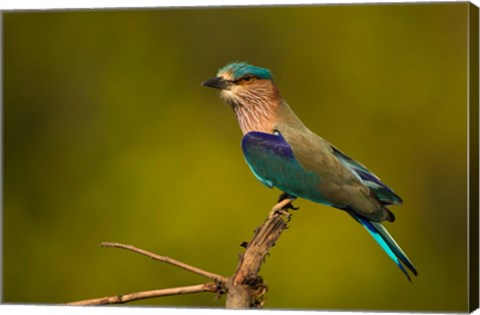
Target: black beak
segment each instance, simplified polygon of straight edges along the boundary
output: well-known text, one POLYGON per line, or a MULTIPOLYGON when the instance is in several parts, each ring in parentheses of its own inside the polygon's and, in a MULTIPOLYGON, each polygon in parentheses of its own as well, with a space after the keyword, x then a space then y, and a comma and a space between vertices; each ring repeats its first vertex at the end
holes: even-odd
POLYGON ((203 82, 202 81, 202 86, 205 86, 220 89, 226 89, 228 86, 228 81, 227 81, 222 77, 214 77, 216 78, 209 79, 203 82))

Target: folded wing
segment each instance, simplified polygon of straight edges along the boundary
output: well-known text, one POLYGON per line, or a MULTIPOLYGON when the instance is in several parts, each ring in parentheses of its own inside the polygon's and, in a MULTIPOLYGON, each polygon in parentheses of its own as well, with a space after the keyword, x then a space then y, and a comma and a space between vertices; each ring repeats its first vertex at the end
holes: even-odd
POLYGON ((396 194, 386 185, 373 173, 360 163, 352 159, 340 151, 336 147, 331 146, 332 152, 342 164, 351 170, 353 174, 357 176, 366 186, 370 188, 379 200, 385 205, 398 205, 402 204, 402 199, 396 194))

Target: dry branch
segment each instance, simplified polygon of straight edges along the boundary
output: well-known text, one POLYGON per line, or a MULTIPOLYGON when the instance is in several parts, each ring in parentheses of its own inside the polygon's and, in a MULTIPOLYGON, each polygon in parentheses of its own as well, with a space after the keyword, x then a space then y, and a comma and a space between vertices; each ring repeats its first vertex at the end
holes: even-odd
POLYGON ((119 304, 137 300, 165 296, 209 292, 216 293, 217 297, 227 293, 226 308, 259 308, 263 307, 264 296, 268 287, 263 283, 263 279, 258 274, 261 266, 264 262, 269 250, 275 243, 287 226, 290 216, 287 209, 294 209, 291 205, 292 199, 284 199, 273 207, 263 225, 257 229, 252 239, 246 246, 245 252, 241 254, 239 263, 233 276, 229 278, 206 271, 165 256, 161 256, 133 246, 117 243, 105 242, 100 245, 104 247, 120 248, 146 256, 159 261, 164 262, 208 278, 215 281, 197 285, 139 292, 67 303, 65 305, 88 305, 119 304))

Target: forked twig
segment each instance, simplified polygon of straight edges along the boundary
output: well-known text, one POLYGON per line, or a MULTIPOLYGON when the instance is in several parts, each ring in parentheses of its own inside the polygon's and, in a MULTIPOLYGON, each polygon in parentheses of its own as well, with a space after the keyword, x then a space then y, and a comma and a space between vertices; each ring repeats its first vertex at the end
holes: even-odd
POLYGON ((264 298, 267 288, 258 273, 270 249, 275 243, 287 226, 290 216, 288 209, 292 209, 291 203, 293 199, 286 198, 277 203, 272 209, 262 226, 257 229, 251 241, 247 243, 245 252, 241 255, 239 263, 233 276, 229 278, 206 271, 165 256, 158 255, 131 245, 109 242, 101 242, 101 247, 119 248, 134 252, 206 277, 215 281, 197 285, 145 291, 66 303, 65 305, 90 305, 119 304, 137 300, 165 296, 209 292, 216 293, 218 297, 227 293, 226 308, 250 308, 255 307, 259 308, 263 307, 264 298))

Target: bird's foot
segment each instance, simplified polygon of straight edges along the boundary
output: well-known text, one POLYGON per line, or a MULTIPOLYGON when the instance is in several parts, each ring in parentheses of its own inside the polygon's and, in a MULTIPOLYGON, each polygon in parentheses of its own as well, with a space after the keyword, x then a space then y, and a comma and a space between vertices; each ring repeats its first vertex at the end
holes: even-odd
POLYGON ((298 207, 294 207, 291 203, 296 199, 296 197, 286 193, 282 193, 279 197, 277 204, 273 207, 270 213, 269 217, 272 217, 273 215, 280 214, 284 215, 287 217, 287 221, 290 221, 291 217, 291 214, 287 211, 290 210, 295 210, 299 209, 298 207))
POLYGON ((277 202, 278 203, 288 198, 289 199, 293 200, 297 198, 296 197, 289 194, 285 192, 282 192, 279 196, 277 202))
POLYGON ((299 208, 300 207, 296 207, 291 203, 298 197, 296 197, 285 192, 283 192, 279 197, 277 203, 277 204, 287 199, 292 200, 281 209, 288 210, 298 210, 299 208))
POLYGON ((291 203, 289 203, 282 209, 287 210, 293 210, 295 211, 299 209, 301 207, 297 207, 293 206, 293 204, 291 203))

